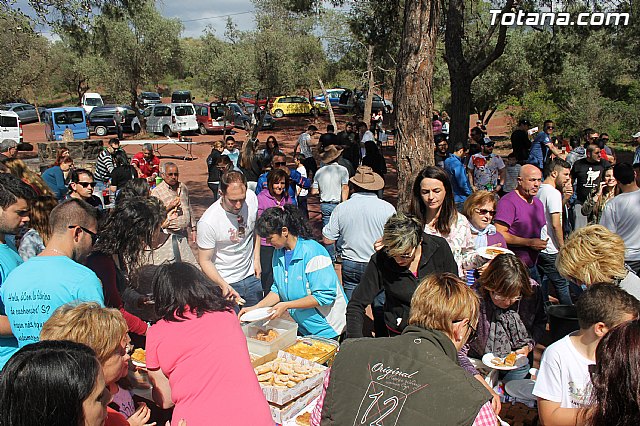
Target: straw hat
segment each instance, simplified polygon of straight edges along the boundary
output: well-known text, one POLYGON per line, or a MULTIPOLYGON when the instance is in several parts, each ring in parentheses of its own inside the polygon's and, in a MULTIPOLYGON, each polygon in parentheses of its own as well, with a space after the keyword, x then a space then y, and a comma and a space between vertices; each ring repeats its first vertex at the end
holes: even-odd
POLYGON ((379 174, 375 173, 371 167, 365 166, 359 166, 356 171, 356 173, 351 179, 350 177, 350 182, 366 190, 376 191, 382 189, 384 186, 384 180, 379 174))
POLYGON ((322 162, 326 164, 330 163, 336 159, 341 155, 343 151, 342 147, 338 148, 334 145, 330 145, 329 147, 324 150, 320 157, 322 162))

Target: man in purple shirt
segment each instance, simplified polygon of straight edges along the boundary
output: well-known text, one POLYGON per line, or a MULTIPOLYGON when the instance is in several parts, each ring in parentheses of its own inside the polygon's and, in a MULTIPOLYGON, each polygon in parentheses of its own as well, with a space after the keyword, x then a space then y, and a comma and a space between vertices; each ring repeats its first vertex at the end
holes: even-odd
POLYGON ((540 238, 543 228, 546 224, 543 204, 536 197, 542 181, 542 172, 535 166, 529 164, 522 166, 519 174, 516 190, 507 194, 498 202, 495 223, 496 229, 504 236, 509 248, 523 261, 528 268, 532 279, 541 282, 536 268, 536 264, 539 252, 547 247, 547 241, 540 238))

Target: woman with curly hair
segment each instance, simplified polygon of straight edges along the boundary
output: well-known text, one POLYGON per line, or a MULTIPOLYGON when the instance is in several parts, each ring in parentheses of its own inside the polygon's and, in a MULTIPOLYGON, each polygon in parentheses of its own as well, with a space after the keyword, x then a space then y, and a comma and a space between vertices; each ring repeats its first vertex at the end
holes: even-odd
POLYGON ((93 252, 87 260, 87 266, 94 271, 103 284, 106 306, 120 309, 124 316, 131 332, 142 335, 146 333, 147 324, 124 309, 121 294, 128 286, 129 277, 142 265, 146 247, 153 247, 161 230, 161 225, 166 217, 166 210, 161 201, 152 197, 133 197, 128 198, 117 204, 102 226, 99 232, 99 237, 93 248, 93 252))
POLYGON ((9 172, 31 186, 38 195, 52 196, 54 195, 45 181, 36 173, 30 170, 26 164, 22 160, 15 158, 10 158, 4 161, 4 165, 9 169, 9 172))
POLYGON ((346 326, 346 297, 326 249, 312 238, 308 223, 296 206, 269 207, 256 222, 256 232, 275 248, 272 261, 274 283, 266 297, 256 305, 241 310, 240 315, 260 307, 271 307, 271 318, 278 318, 288 312, 298 324, 298 330, 301 335, 316 335, 327 338, 336 338, 341 335, 346 326))

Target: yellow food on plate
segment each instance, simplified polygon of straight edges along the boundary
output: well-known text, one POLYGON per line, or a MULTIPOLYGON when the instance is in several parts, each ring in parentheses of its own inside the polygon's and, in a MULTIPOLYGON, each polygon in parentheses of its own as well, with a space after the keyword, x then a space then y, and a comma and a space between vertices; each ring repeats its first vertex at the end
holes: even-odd
POLYGON ((296 425, 303 426, 309 426, 310 424, 310 420, 311 414, 310 412, 306 412, 296 417, 296 425))
POLYGON ((517 354, 514 352, 509 353, 504 359, 502 358, 496 357, 491 360, 491 363, 496 366, 506 367, 510 367, 514 366, 517 359, 517 354))
POLYGON ((487 248, 485 252, 488 255, 496 257, 495 256, 505 253, 504 252, 504 251, 499 249, 491 248, 487 248))
POLYGON ((317 340, 310 339, 299 341, 285 350, 287 352, 292 354, 312 361, 316 361, 321 359, 332 352, 337 348, 333 345, 331 345, 317 340))
POLYGON ((275 360, 267 362, 253 369, 254 370, 261 385, 267 386, 286 387, 293 387, 299 383, 324 371, 322 367, 305 366, 295 361, 287 361, 281 358, 276 358, 275 360))
POLYGON ((136 348, 131 356, 131 360, 141 363, 146 364, 146 353, 144 349, 140 348, 136 348))

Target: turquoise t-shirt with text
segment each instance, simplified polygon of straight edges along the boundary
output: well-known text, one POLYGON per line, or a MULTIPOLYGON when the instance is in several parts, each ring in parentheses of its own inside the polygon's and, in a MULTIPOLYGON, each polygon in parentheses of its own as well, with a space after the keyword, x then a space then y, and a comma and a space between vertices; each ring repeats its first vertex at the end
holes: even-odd
MULTIPOLYGON (((1 289, 10 272, 23 263, 22 259, 15 250, 8 240, 8 244, 0 244, 0 287, 1 289)), ((18 348, 18 341, 12 336, 0 336, 0 369, 18 348)), ((4 311, 5 307, 0 299, 0 315, 5 315, 4 311)))

